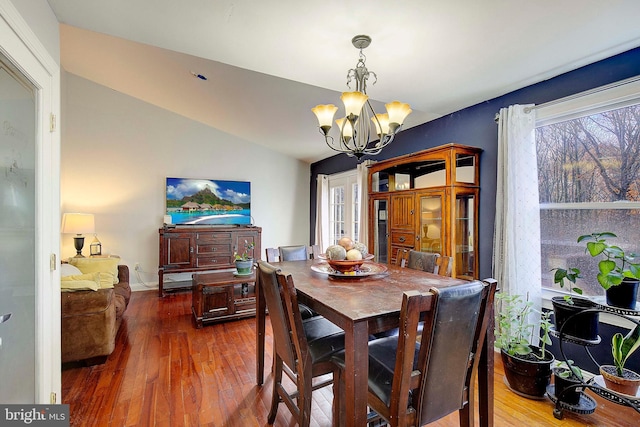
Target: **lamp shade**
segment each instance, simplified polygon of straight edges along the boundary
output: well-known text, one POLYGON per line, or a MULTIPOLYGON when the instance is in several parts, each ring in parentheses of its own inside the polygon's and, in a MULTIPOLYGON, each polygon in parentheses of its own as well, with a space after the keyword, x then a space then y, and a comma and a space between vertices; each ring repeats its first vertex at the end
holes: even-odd
POLYGON ((318 120, 320 127, 325 126, 331 127, 332 125, 333 118, 335 114, 338 109, 335 105, 330 104, 328 105, 319 105, 313 108, 312 109, 318 120))
POLYGON ((402 125, 405 119, 412 111, 409 104, 398 102, 400 101, 393 101, 393 102, 385 104, 389 117, 389 123, 394 123, 398 125, 402 125))
POLYGON ((358 91, 352 92, 344 92, 341 97, 344 104, 347 117, 351 116, 355 117, 359 116, 363 106, 368 99, 368 96, 358 91))
POLYGON ((61 232, 67 234, 86 234, 95 232, 94 214, 76 213, 64 213, 62 219, 61 232))

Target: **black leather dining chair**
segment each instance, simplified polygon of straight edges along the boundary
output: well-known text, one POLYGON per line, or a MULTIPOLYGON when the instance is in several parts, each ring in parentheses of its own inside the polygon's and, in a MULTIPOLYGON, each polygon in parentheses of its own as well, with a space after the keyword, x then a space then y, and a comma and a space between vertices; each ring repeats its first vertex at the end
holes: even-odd
MULTIPOLYGON (((460 426, 473 426, 474 406, 474 379, 490 319, 496 287, 495 279, 487 279, 484 283, 477 281, 441 289, 434 289, 423 295, 415 291, 404 293, 400 319, 400 331, 398 335, 372 340, 369 344, 368 405, 378 416, 392 426, 422 426, 437 420, 455 411, 459 411, 460 426), (424 326, 420 335, 417 328, 422 315, 424 326)), ((340 374, 344 368, 344 351, 334 354, 332 360, 336 365, 334 391, 334 418, 344 413, 343 382, 340 374)))
POLYGON ((258 264, 261 285, 272 327, 274 340, 273 389, 271 405, 268 419, 269 425, 274 422, 280 401, 285 403, 301 427, 309 427, 312 401, 312 391, 331 384, 333 377, 312 385, 312 379, 333 372, 333 365, 330 360, 334 352, 344 349, 344 332, 337 326, 320 315, 303 320, 297 302, 297 295, 291 275, 286 275, 272 265, 260 260, 258 264), (282 386, 282 377, 283 371, 289 376, 296 386, 296 392, 291 394, 282 386))

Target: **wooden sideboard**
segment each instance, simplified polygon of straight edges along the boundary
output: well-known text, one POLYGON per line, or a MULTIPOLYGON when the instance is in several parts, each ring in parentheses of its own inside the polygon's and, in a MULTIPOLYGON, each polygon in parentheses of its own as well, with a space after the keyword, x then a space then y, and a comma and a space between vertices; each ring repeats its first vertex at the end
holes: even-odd
POLYGON ((193 272, 200 272, 234 268, 234 252, 243 252, 246 241, 255 245, 252 251, 253 259, 259 259, 261 252, 261 228, 252 226, 180 226, 170 227, 166 226, 159 229, 159 267, 158 271, 159 285, 159 296, 164 296, 165 291, 184 289, 191 289, 192 283, 191 279, 182 281, 173 281, 165 286, 164 279, 165 274, 193 272))

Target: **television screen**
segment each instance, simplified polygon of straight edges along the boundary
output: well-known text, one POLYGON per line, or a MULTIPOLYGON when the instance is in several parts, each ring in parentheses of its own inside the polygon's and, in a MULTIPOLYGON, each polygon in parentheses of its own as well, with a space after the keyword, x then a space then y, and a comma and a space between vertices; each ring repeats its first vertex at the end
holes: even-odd
POLYGON ((172 224, 182 225, 186 224, 193 225, 246 225, 251 224, 250 203, 251 196, 250 187, 250 182, 242 181, 232 181, 182 178, 168 178, 166 180, 166 215, 170 216, 172 224))

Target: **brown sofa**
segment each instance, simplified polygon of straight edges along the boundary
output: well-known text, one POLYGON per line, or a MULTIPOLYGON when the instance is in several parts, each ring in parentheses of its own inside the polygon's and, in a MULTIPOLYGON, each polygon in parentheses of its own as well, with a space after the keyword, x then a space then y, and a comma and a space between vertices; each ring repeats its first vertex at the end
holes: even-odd
POLYGON ((114 289, 103 289, 61 293, 61 308, 62 322, 61 329, 62 363, 83 360, 88 365, 106 362, 107 357, 112 353, 115 347, 115 339, 130 298, 131 292, 129 281, 129 270, 127 265, 118 265, 118 273, 119 283, 114 285, 114 289))

